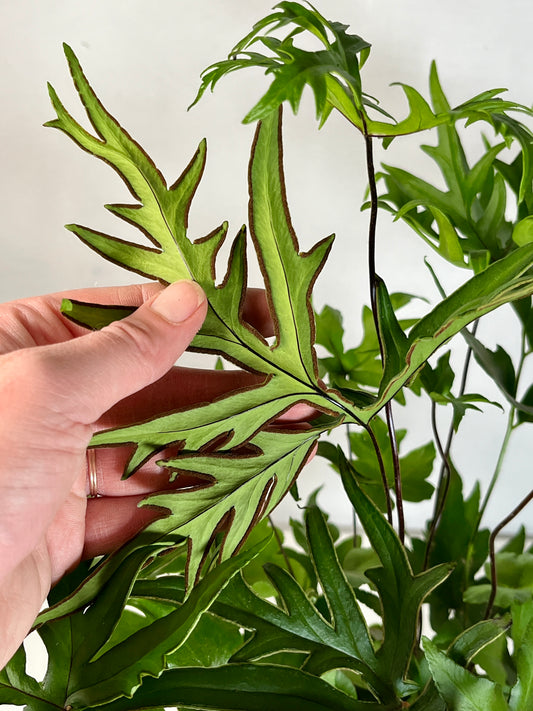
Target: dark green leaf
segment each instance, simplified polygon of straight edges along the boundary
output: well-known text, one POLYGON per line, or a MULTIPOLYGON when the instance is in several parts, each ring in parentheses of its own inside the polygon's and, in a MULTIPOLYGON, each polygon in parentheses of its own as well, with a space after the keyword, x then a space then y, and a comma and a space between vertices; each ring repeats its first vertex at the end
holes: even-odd
POLYGON ((525 711, 533 705, 533 600, 523 604, 513 606, 511 611, 512 619, 512 635, 514 646, 514 655, 517 671, 517 682, 511 692, 509 704, 510 711, 525 711))
POLYGON ((510 625, 510 620, 508 616, 497 620, 484 620, 469 628, 456 638, 448 651, 448 655, 453 661, 462 666, 467 666, 480 651, 500 637, 505 634, 510 625))
POLYGON ((207 669, 189 668, 167 671, 158 680, 146 679, 132 699, 124 699, 106 705, 106 711, 124 711, 142 708, 149 709, 158 706, 190 705, 204 709, 241 711, 271 711, 275 708, 297 711, 386 711, 394 707, 375 703, 358 701, 335 689, 328 683, 298 669, 273 665, 234 664, 215 668, 207 669))
POLYGON ((406 682, 406 676, 411 660, 411 655, 416 636, 417 624, 420 607, 426 597, 450 575, 451 567, 447 565, 440 565, 417 575, 413 574, 405 550, 393 529, 373 503, 360 488, 346 460, 341 461, 341 473, 345 489, 363 526, 373 548, 380 559, 381 567, 367 571, 367 575, 378 589, 383 610, 383 620, 385 637, 379 653, 380 677, 389 680, 398 689, 406 682))
POLYGON ((162 617, 158 617, 152 622, 84 666, 79 671, 79 677, 72 679, 68 703, 73 704, 98 705, 132 693, 139 685, 142 678, 146 676, 158 677, 166 666, 165 658, 185 643, 202 615, 210 606, 215 598, 237 572, 259 551, 255 548, 227 561, 207 574, 183 604, 177 609, 162 617))
POLYGON ((24 648, 20 647, 8 664, 0 672, 0 704, 7 704, 15 706, 23 706, 34 711, 57 711, 56 700, 43 690, 36 680, 27 674, 25 669, 26 659, 24 648))
MULTIPOLYGON (((406 434, 406 430, 397 430, 397 437, 400 453, 400 466, 402 473, 403 490, 404 498, 409 501, 420 501, 431 497, 434 487, 427 480, 432 472, 436 452, 433 443, 428 443, 403 455, 401 442, 406 434)), ((353 459, 352 464, 357 473, 360 486, 381 509, 385 510, 385 499, 381 471, 373 442, 366 431, 355 432, 349 434, 353 459)), ((382 459, 389 488, 394 488, 394 470, 391 446, 387 426, 384 421, 376 416, 370 425, 382 459)), ((333 457, 333 452, 328 448, 329 455, 333 457)), ((338 453, 335 460, 338 469, 338 453)))

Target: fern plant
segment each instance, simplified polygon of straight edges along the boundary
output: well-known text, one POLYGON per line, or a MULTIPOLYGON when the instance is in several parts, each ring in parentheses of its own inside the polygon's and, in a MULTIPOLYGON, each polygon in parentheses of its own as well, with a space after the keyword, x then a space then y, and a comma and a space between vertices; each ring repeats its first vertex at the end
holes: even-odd
MULTIPOLYGON (((496 554, 496 535, 533 496, 526 497, 492 533, 482 528, 483 513, 500 472, 500 462, 482 500, 479 486, 467 498, 451 455, 451 443, 467 409, 483 407, 488 398, 466 390, 469 358, 462 374, 452 371, 447 345, 453 336, 461 337, 510 407, 502 460, 512 431, 533 421, 532 389, 519 382, 533 339, 532 133, 519 118, 533 115, 526 106, 502 99, 500 90, 486 91, 454 108, 449 105, 433 65, 429 101, 412 87, 401 85, 408 104, 408 116, 396 122, 363 87, 362 70, 371 46, 342 23, 329 21, 308 3, 280 2, 224 59, 205 70, 196 101, 230 71, 262 67, 273 82, 244 120, 258 122, 249 167, 249 222, 233 239, 225 275, 216 274, 215 261, 228 232, 227 223, 202 236, 189 235, 188 214, 206 164, 205 141, 177 180, 169 186, 148 155, 101 104, 70 47, 64 47, 74 84, 95 132, 84 129, 68 112, 52 87, 49 92, 57 116, 49 123, 119 172, 135 203, 105 206, 113 215, 139 228, 150 244, 129 242, 78 224, 67 228, 108 260, 164 284, 186 277, 201 283, 210 309, 191 349, 217 355, 259 376, 258 384, 202 405, 94 435, 91 447, 134 445, 124 476, 132 476, 154 454, 173 477, 194 473, 202 483, 193 489, 150 495, 141 504, 162 506, 169 512, 115 553, 83 565, 57 585, 34 625, 49 650, 48 670, 42 683, 27 675, 23 646, 0 675, 0 701, 36 709, 134 709, 173 706, 183 709, 295 709, 382 710, 528 709, 532 701, 533 557, 522 531, 496 554), (286 101, 296 113, 305 86, 313 90, 320 125, 336 110, 360 133, 367 155, 369 305, 363 308, 364 337, 358 347, 345 348, 342 315, 330 305, 314 315, 311 293, 334 241, 330 235, 302 254, 290 217, 283 170, 282 105, 286 101), (380 208, 407 222, 443 259, 473 272, 460 287, 419 318, 402 319, 398 312, 412 297, 391 292, 376 272, 377 221, 380 208), (313 499, 306 503, 305 522, 290 522, 299 548, 287 547, 268 516, 289 490, 297 497, 296 479, 319 439, 318 451, 338 473, 366 541, 357 532, 343 539, 313 499), (376 175, 373 146, 426 130, 436 130, 439 144, 424 148, 443 172, 445 191, 388 164, 376 175), (401 431, 395 429, 392 403, 402 406, 407 389, 430 403, 435 440, 400 457, 401 431), (521 330, 522 354, 516 367, 502 346, 491 352, 477 337, 475 325, 482 316, 510 302, 521 330), (259 261, 275 334, 270 343, 243 319, 249 240, 259 261), (500 142, 485 141, 485 153, 472 167, 468 163, 457 124, 462 121, 489 125, 500 142), (434 498, 434 513, 421 537, 406 533, 402 503, 434 498), (316 412, 306 428, 279 426, 278 417, 297 403, 306 403, 316 412), (438 406, 451 409, 451 428, 444 442, 434 417, 438 406), (348 429, 348 447, 334 446, 327 436, 338 427, 348 429), (297 40, 310 33, 321 49, 302 49, 297 40), (509 164, 500 158, 509 145, 517 149, 509 164), (428 480, 439 456, 437 486, 428 480), (515 215, 509 219, 509 194, 515 197, 515 215), (317 359, 315 342, 330 354, 317 359)), ((128 315, 128 308, 64 301, 64 314, 92 329, 128 315)))

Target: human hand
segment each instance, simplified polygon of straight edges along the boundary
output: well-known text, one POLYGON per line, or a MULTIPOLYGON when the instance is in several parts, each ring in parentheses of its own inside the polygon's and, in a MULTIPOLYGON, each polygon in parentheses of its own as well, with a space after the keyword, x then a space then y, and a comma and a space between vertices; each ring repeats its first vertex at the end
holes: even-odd
MULTIPOLYGON (((131 424, 164 412, 206 401, 258 381, 258 377, 241 371, 210 371, 172 367, 202 324, 207 307, 203 292, 190 281, 165 289, 156 284, 114 288, 82 290, 70 295, 82 300, 137 306, 135 314, 99 332, 89 333, 60 314, 61 294, 27 299, 0 305, 0 516, 0 669, 8 661, 30 628, 52 584, 84 558, 111 552, 164 512, 137 506, 147 493, 183 486, 183 480, 169 484, 167 472, 155 464, 156 456, 127 481, 120 480, 129 452, 126 447, 93 450, 98 498, 87 499, 90 487, 87 477, 86 448, 95 430, 131 424)), ((246 301, 244 317, 267 336, 271 327, 263 293, 252 289, 246 301)), ((284 416, 295 421, 309 415, 307 406, 298 406, 284 416)))
MULTIPOLYGON (((117 403, 164 376, 188 345, 203 322, 207 306, 203 291, 191 282, 182 282, 162 291, 159 285, 83 291, 75 295, 82 299, 140 306, 132 316, 99 332, 89 333, 65 319, 59 312, 62 294, 9 303, 0 307, 0 409, 2 424, 0 432, 0 668, 5 664, 22 641, 53 583, 78 563, 86 547, 88 555, 95 555, 126 540, 148 521, 134 520, 121 527, 119 515, 106 527, 106 511, 89 513, 86 478, 87 474, 86 450, 94 430, 99 428, 102 416, 117 403)), ((138 498, 128 503, 135 509, 138 498)))

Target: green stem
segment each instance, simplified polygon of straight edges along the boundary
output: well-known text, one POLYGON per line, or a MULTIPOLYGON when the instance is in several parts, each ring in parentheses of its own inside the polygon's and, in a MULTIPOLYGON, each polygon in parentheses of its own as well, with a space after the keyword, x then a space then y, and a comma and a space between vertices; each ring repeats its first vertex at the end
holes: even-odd
MULTIPOLYGON (((509 412, 506 430, 499 454, 495 469, 492 476, 481 506, 478 518, 478 528, 481 521, 501 472, 511 436, 515 426, 516 406, 511 406, 509 412)), ((521 376, 526 356, 526 335, 523 330, 521 341, 521 348, 520 357, 516 374, 516 386, 518 389, 518 384, 521 376)))
POLYGON ((513 424, 516 411, 514 407, 511 407, 508 418, 507 425, 495 468, 493 473, 487 490, 480 508, 478 519, 478 528, 490 499, 495 486, 500 476, 510 439, 514 428, 513 424))

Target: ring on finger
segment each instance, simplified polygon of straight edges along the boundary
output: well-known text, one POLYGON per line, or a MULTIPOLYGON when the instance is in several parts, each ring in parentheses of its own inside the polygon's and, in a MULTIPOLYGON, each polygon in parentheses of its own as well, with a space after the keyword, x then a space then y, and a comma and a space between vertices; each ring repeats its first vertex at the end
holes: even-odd
POLYGON ((96 453, 94 448, 89 448, 87 451, 88 481, 89 483, 89 492, 87 498, 96 498, 99 496, 98 489, 97 475, 96 458, 96 453))

